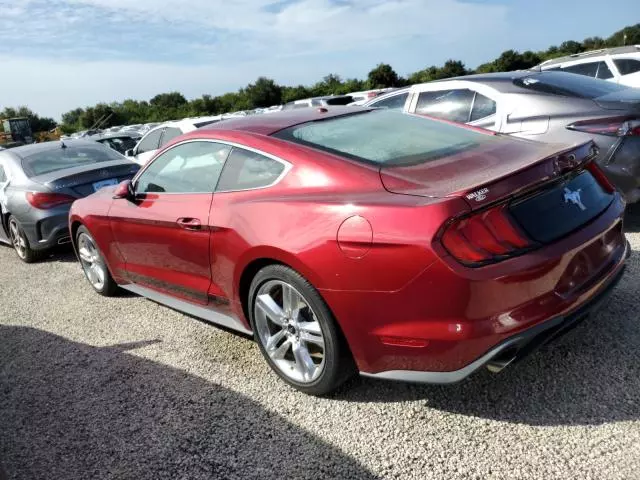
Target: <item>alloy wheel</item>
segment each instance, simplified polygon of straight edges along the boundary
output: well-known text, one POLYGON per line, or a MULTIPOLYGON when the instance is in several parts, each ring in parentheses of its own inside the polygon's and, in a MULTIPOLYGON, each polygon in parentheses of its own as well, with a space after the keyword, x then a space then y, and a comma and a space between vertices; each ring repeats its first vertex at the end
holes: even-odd
POLYGON ((304 297, 291 285, 280 280, 269 280, 260 287, 255 297, 254 312, 255 324, 258 338, 272 362, 285 376, 296 382, 305 384, 313 382, 321 375, 325 365, 325 343, 323 333, 318 318, 304 297))
POLYGON ((78 252, 83 269, 89 281, 96 290, 102 290, 105 283, 106 273, 104 264, 92 238, 85 233, 81 233, 78 237, 78 252))
POLYGON ((27 250, 28 246, 19 226, 15 219, 11 218, 9 224, 9 228, 11 240, 12 244, 18 255, 22 260, 26 259, 27 255, 27 250))

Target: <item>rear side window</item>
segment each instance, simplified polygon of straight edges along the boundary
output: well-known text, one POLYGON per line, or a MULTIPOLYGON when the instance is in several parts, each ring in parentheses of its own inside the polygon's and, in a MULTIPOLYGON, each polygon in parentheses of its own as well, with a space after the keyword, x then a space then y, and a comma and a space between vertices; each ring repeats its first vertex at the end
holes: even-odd
POLYGON ((456 122, 465 123, 469 121, 474 94, 471 90, 465 89, 458 89, 456 90, 448 90, 425 92, 420 93, 418 99, 416 109, 416 113, 428 115, 438 118, 456 122))
POLYGON ((614 59, 614 63, 619 71, 621 75, 627 75, 635 73, 640 72, 640 60, 625 58, 618 59, 614 59))
POLYGON ((194 141, 175 146, 160 155, 145 169, 136 182, 136 192, 141 193, 213 193, 220 176, 224 163, 231 149, 229 146, 212 142, 194 141))
POLYGON ((285 170, 285 164, 276 160, 257 153, 240 148, 234 147, 226 163, 216 191, 226 191, 243 190, 267 187, 271 185, 277 181, 285 170))
POLYGON ((160 128, 147 134, 141 141, 137 149, 137 154, 143 153, 159 149, 159 143, 163 128, 160 128))
POLYGON ((399 112, 384 110, 372 110, 372 111, 342 116, 298 125, 275 133, 275 137, 318 149, 347 158, 375 165, 394 166, 410 166, 424 163, 477 148, 481 145, 492 142, 503 141, 500 137, 491 136, 453 125, 414 115, 406 115, 399 112))
POLYGON ((590 62, 564 67, 561 69, 566 72, 582 75, 591 77, 595 77, 598 69, 598 62, 590 62))
POLYGON ((596 76, 596 78, 606 80, 612 78, 613 78, 613 74, 606 63, 606 62, 602 61, 598 63, 598 68, 596 76))
POLYGON ((171 127, 167 127, 164 131, 161 141, 160 146, 161 147, 167 144, 172 140, 176 138, 181 135, 182 135, 182 131, 180 129, 171 127))
POLYGON ((471 122, 485 118, 495 114, 496 112, 496 102, 489 98, 476 92, 470 118, 471 122))
POLYGON ((384 108, 394 110, 399 110, 403 109, 406 102, 408 95, 408 91, 403 93, 394 95, 380 100, 372 103, 368 106, 379 108, 384 108))
POLYGON ((91 145, 75 146, 68 145, 63 149, 57 142, 48 149, 23 157, 22 166, 25 173, 28 177, 32 177, 70 168, 123 159, 123 157, 115 151, 107 147, 96 142, 95 146, 91 145))
POLYGON ((570 75, 564 72, 548 71, 537 73, 513 80, 513 82, 516 86, 538 92, 571 97, 593 99, 628 88, 612 82, 604 82, 600 80, 579 75, 570 75))

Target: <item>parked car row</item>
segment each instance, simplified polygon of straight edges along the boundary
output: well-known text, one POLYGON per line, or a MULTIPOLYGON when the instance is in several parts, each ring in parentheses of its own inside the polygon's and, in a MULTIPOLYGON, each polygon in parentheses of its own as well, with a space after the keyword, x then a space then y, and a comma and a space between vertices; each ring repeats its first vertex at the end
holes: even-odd
MULTIPOLYGON (((484 366, 496 372, 583 320, 608 295, 622 275, 629 248, 621 225, 626 202, 597 164, 598 150, 590 139, 578 136, 568 145, 547 144, 500 134, 486 129, 386 109, 351 106, 325 106, 213 121, 182 134, 161 126, 155 153, 142 167, 100 144, 82 140, 34 145, 0 152, 1 238, 11 243, 22 260, 32 262, 45 247, 70 240, 89 283, 97 293, 110 297, 122 288, 202 319, 254 337, 268 365, 287 383, 308 394, 327 394, 355 373, 375 378, 434 383, 456 383, 484 366)), ((405 103, 416 104, 421 91, 409 89, 405 103)), ((516 73, 511 81, 515 90, 524 77, 516 73)), ((555 72, 530 75, 570 75, 555 72)), ((496 101, 496 118, 503 112, 496 101)))

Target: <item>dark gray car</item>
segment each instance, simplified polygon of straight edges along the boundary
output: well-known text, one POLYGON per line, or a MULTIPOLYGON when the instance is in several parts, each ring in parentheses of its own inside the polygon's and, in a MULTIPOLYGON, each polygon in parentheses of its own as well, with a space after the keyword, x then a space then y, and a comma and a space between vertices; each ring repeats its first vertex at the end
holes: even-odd
POLYGON ((12 244, 19 257, 28 263, 38 260, 50 247, 70 241, 68 229, 68 214, 72 201, 87 196, 101 188, 132 178, 140 167, 110 148, 88 140, 66 140, 62 142, 49 142, 29 145, 0 151, 0 242, 12 244))
MULTIPOLYGON (((498 132, 548 143, 577 144, 592 138, 599 149, 598 162, 630 203, 640 200, 640 89, 624 87, 613 83, 570 73, 549 71, 545 72, 521 71, 515 72, 473 75, 414 85, 408 90, 404 105, 404 112, 422 114, 490 129, 498 132)), ((389 95, 375 98, 364 106, 381 106, 389 95)))

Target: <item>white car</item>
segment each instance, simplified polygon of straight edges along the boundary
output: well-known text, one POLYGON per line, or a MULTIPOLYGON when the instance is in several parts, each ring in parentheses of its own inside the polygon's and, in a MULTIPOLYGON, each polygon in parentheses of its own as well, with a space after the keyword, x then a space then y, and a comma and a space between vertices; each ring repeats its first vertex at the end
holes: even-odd
POLYGON ((370 100, 361 104, 362 106, 367 107, 384 108, 394 110, 403 110, 409 94, 409 87, 404 87, 406 88, 393 89, 370 100))
POLYGON ((366 103, 372 99, 389 91, 394 90, 393 88, 384 88, 380 89, 375 89, 364 91, 348 93, 348 96, 352 97, 353 102, 348 105, 362 105, 366 103))
POLYGON ((632 87, 640 88, 640 45, 631 45, 633 46, 620 47, 590 51, 559 58, 552 59, 542 63, 538 67, 542 70, 557 70, 584 75, 605 80, 632 87))
POLYGON ((125 155, 140 165, 145 165, 155 154, 159 150, 170 141, 183 134, 190 132, 207 125, 218 122, 222 120, 222 116, 218 115, 217 116, 207 117, 192 118, 164 123, 146 132, 134 148, 126 151, 125 155))

